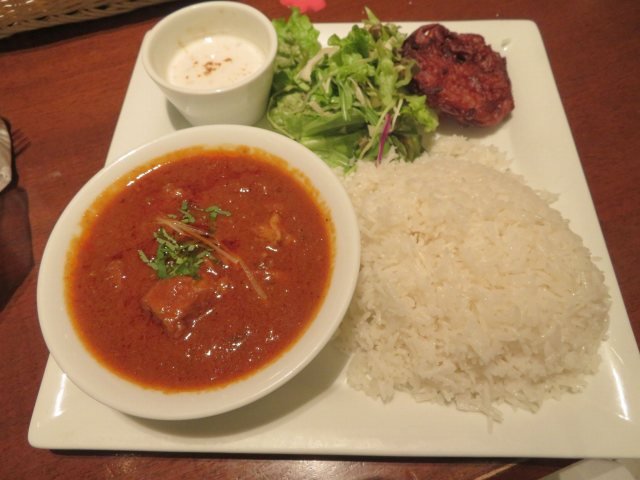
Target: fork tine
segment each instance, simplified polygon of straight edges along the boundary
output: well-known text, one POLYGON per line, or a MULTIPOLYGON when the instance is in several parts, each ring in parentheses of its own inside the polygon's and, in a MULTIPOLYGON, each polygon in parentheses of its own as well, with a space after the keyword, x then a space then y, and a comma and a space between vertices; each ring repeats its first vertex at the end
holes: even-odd
POLYGON ((15 159, 19 155, 25 151, 31 144, 31 142, 24 132, 19 128, 14 128, 10 121, 4 117, 0 116, 0 123, 4 123, 9 134, 11 145, 12 158, 15 159))
POLYGON ((11 132, 13 156, 15 158, 24 152, 31 144, 30 140, 24 133, 21 129, 17 128, 18 129, 12 129, 11 132))

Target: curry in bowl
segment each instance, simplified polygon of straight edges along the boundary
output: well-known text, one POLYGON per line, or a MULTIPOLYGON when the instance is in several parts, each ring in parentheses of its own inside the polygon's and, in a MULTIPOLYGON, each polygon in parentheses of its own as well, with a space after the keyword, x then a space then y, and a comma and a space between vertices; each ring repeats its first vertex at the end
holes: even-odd
POLYGON ((294 175, 281 160, 254 149, 239 147, 235 149, 191 149, 175 152, 127 175, 99 197, 83 220, 83 230, 70 252, 66 275, 67 301, 74 325, 91 352, 112 371, 144 386, 165 390, 195 390, 223 385, 249 374, 279 356, 307 327, 325 295, 333 261, 333 224, 312 186, 294 175))
POLYGON ((96 174, 74 197, 56 224, 45 249, 38 278, 38 314, 43 335, 52 356, 74 384, 101 403, 134 416, 170 420, 197 418, 226 412, 259 399, 297 375, 328 343, 349 306, 359 272, 360 244, 356 217, 346 192, 332 170, 304 146, 273 132, 245 126, 221 125, 184 129, 138 148, 96 174))

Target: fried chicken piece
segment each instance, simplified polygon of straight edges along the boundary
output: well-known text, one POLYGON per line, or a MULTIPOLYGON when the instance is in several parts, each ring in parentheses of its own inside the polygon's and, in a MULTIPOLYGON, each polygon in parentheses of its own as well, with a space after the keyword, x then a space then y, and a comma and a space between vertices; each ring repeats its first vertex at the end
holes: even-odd
POLYGON ((493 126, 501 123, 514 107, 511 84, 506 67, 506 60, 487 45, 482 35, 472 34, 458 34, 450 31, 440 24, 428 24, 419 28, 406 39, 403 45, 403 55, 416 61, 419 70, 413 77, 412 85, 415 90, 427 96, 427 103, 442 114, 451 116, 463 125, 484 126, 493 126))

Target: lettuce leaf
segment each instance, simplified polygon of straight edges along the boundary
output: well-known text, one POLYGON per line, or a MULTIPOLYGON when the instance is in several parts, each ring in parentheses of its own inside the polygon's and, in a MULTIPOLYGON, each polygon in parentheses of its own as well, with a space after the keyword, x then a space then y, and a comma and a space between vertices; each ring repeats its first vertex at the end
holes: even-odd
POLYGON ((349 171, 360 159, 375 160, 392 146, 401 158, 410 162, 423 151, 422 137, 438 128, 437 114, 427 106, 425 97, 411 94, 408 87, 412 77, 413 61, 401 57, 401 48, 405 37, 394 24, 382 24, 368 8, 367 17, 361 26, 356 24, 344 38, 334 35, 329 38, 327 47, 323 48, 318 41, 319 33, 307 17, 294 8, 288 20, 278 19, 273 22, 278 33, 279 43, 275 74, 267 117, 275 129, 300 142, 315 152, 329 164, 349 171))

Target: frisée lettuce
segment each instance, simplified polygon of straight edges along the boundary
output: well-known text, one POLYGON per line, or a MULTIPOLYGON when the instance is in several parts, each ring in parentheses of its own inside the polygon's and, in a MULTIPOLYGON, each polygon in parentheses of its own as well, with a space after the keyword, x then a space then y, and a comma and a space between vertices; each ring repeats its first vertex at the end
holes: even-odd
POLYGON ((401 48, 405 37, 394 24, 381 23, 369 9, 362 26, 354 25, 344 39, 332 34, 326 47, 322 47, 318 39, 319 33, 306 16, 294 8, 289 18, 274 20, 279 42, 276 66, 267 117, 274 128, 308 147, 331 165, 350 170, 359 159, 379 160, 392 146, 397 155, 410 162, 423 151, 422 140, 424 135, 435 130, 438 125, 438 115, 427 106, 424 96, 411 94, 407 88, 412 78, 413 61, 402 57, 401 48))

